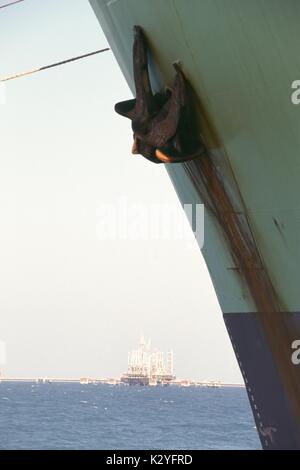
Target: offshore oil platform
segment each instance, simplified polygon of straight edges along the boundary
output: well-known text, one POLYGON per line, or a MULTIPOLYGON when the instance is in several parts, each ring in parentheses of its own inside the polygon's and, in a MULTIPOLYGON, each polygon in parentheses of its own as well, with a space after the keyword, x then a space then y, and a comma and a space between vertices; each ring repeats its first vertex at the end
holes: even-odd
POLYGON ((130 385, 154 386, 159 385, 169 385, 175 378, 173 371, 173 351, 169 350, 166 354, 166 363, 165 361, 163 352, 155 349, 151 351, 151 341, 146 342, 142 335, 139 342, 138 348, 129 352, 128 355, 128 371, 121 376, 121 382, 130 385))

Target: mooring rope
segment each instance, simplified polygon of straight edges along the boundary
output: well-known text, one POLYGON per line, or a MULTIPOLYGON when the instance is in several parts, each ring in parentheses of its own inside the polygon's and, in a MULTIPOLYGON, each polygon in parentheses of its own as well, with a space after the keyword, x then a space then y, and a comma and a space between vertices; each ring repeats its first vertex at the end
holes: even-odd
POLYGON ((13 75, 0 78, 0 82, 4 82, 18 78, 30 75, 39 72, 55 67, 67 64, 68 63, 75 61, 92 56, 98 54, 105 52, 110 50, 110 48, 105 48, 103 49, 102 49, 85 54, 68 59, 54 63, 44 66, 32 69, 28 71, 18 73, 13 75))

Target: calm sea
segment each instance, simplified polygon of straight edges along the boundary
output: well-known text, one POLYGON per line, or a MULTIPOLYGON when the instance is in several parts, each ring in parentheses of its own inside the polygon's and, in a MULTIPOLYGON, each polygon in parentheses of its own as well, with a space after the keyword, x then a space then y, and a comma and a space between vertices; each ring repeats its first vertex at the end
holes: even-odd
POLYGON ((58 384, 0 383, 0 449, 259 449, 260 445, 245 390, 236 388, 182 388, 174 386, 153 388, 100 385, 58 384))

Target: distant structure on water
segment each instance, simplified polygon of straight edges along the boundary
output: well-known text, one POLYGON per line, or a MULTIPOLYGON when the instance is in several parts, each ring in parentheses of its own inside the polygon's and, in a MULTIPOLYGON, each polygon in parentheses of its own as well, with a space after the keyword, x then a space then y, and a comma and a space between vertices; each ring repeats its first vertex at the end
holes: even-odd
POLYGON ((156 350, 151 351, 150 341, 146 344, 144 337, 142 335, 137 349, 133 350, 128 353, 128 371, 121 376, 121 382, 131 385, 145 385, 155 386, 159 384, 166 385, 173 381, 175 378, 173 370, 173 351, 169 350, 166 354, 166 363, 164 359, 164 352, 156 350))

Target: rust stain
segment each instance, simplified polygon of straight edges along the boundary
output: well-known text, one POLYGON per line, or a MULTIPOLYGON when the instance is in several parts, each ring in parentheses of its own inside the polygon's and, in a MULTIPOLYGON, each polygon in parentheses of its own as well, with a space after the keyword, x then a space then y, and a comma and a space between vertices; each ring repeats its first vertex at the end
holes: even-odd
POLYGON ((200 160, 185 163, 184 167, 189 177, 204 203, 213 213, 222 229, 237 267, 240 277, 247 285, 256 306, 266 338, 273 355, 277 368, 294 410, 296 420, 300 427, 300 386, 299 375, 291 361, 290 345, 295 338, 295 333, 290 330, 284 319, 284 310, 276 293, 248 225, 247 221, 243 223, 239 215, 235 210, 220 175, 215 166, 213 159, 208 150, 204 154, 200 160))
MULTIPOLYGON (((296 421, 300 430, 300 384, 299 375, 291 360, 291 345, 295 337, 295 331, 291 331, 284 319, 286 310, 281 303, 259 251, 247 219, 245 206, 243 212, 237 211, 225 186, 222 174, 218 170, 208 147, 222 148, 220 140, 204 107, 195 93, 193 95, 198 101, 200 112, 198 116, 206 141, 194 133, 197 120, 192 115, 190 95, 192 89, 180 70, 177 66, 174 86, 164 94, 153 95, 148 72, 147 43, 141 28, 136 26, 133 56, 136 91, 137 95, 136 99, 118 103, 115 108, 118 113, 131 119, 134 136, 133 152, 141 154, 155 163, 168 162, 181 162, 192 183, 206 207, 216 219, 223 232, 236 266, 235 269, 241 280, 247 286, 255 304, 262 327, 283 384, 293 408, 296 421)), ((241 194, 240 199, 243 205, 241 194)))

